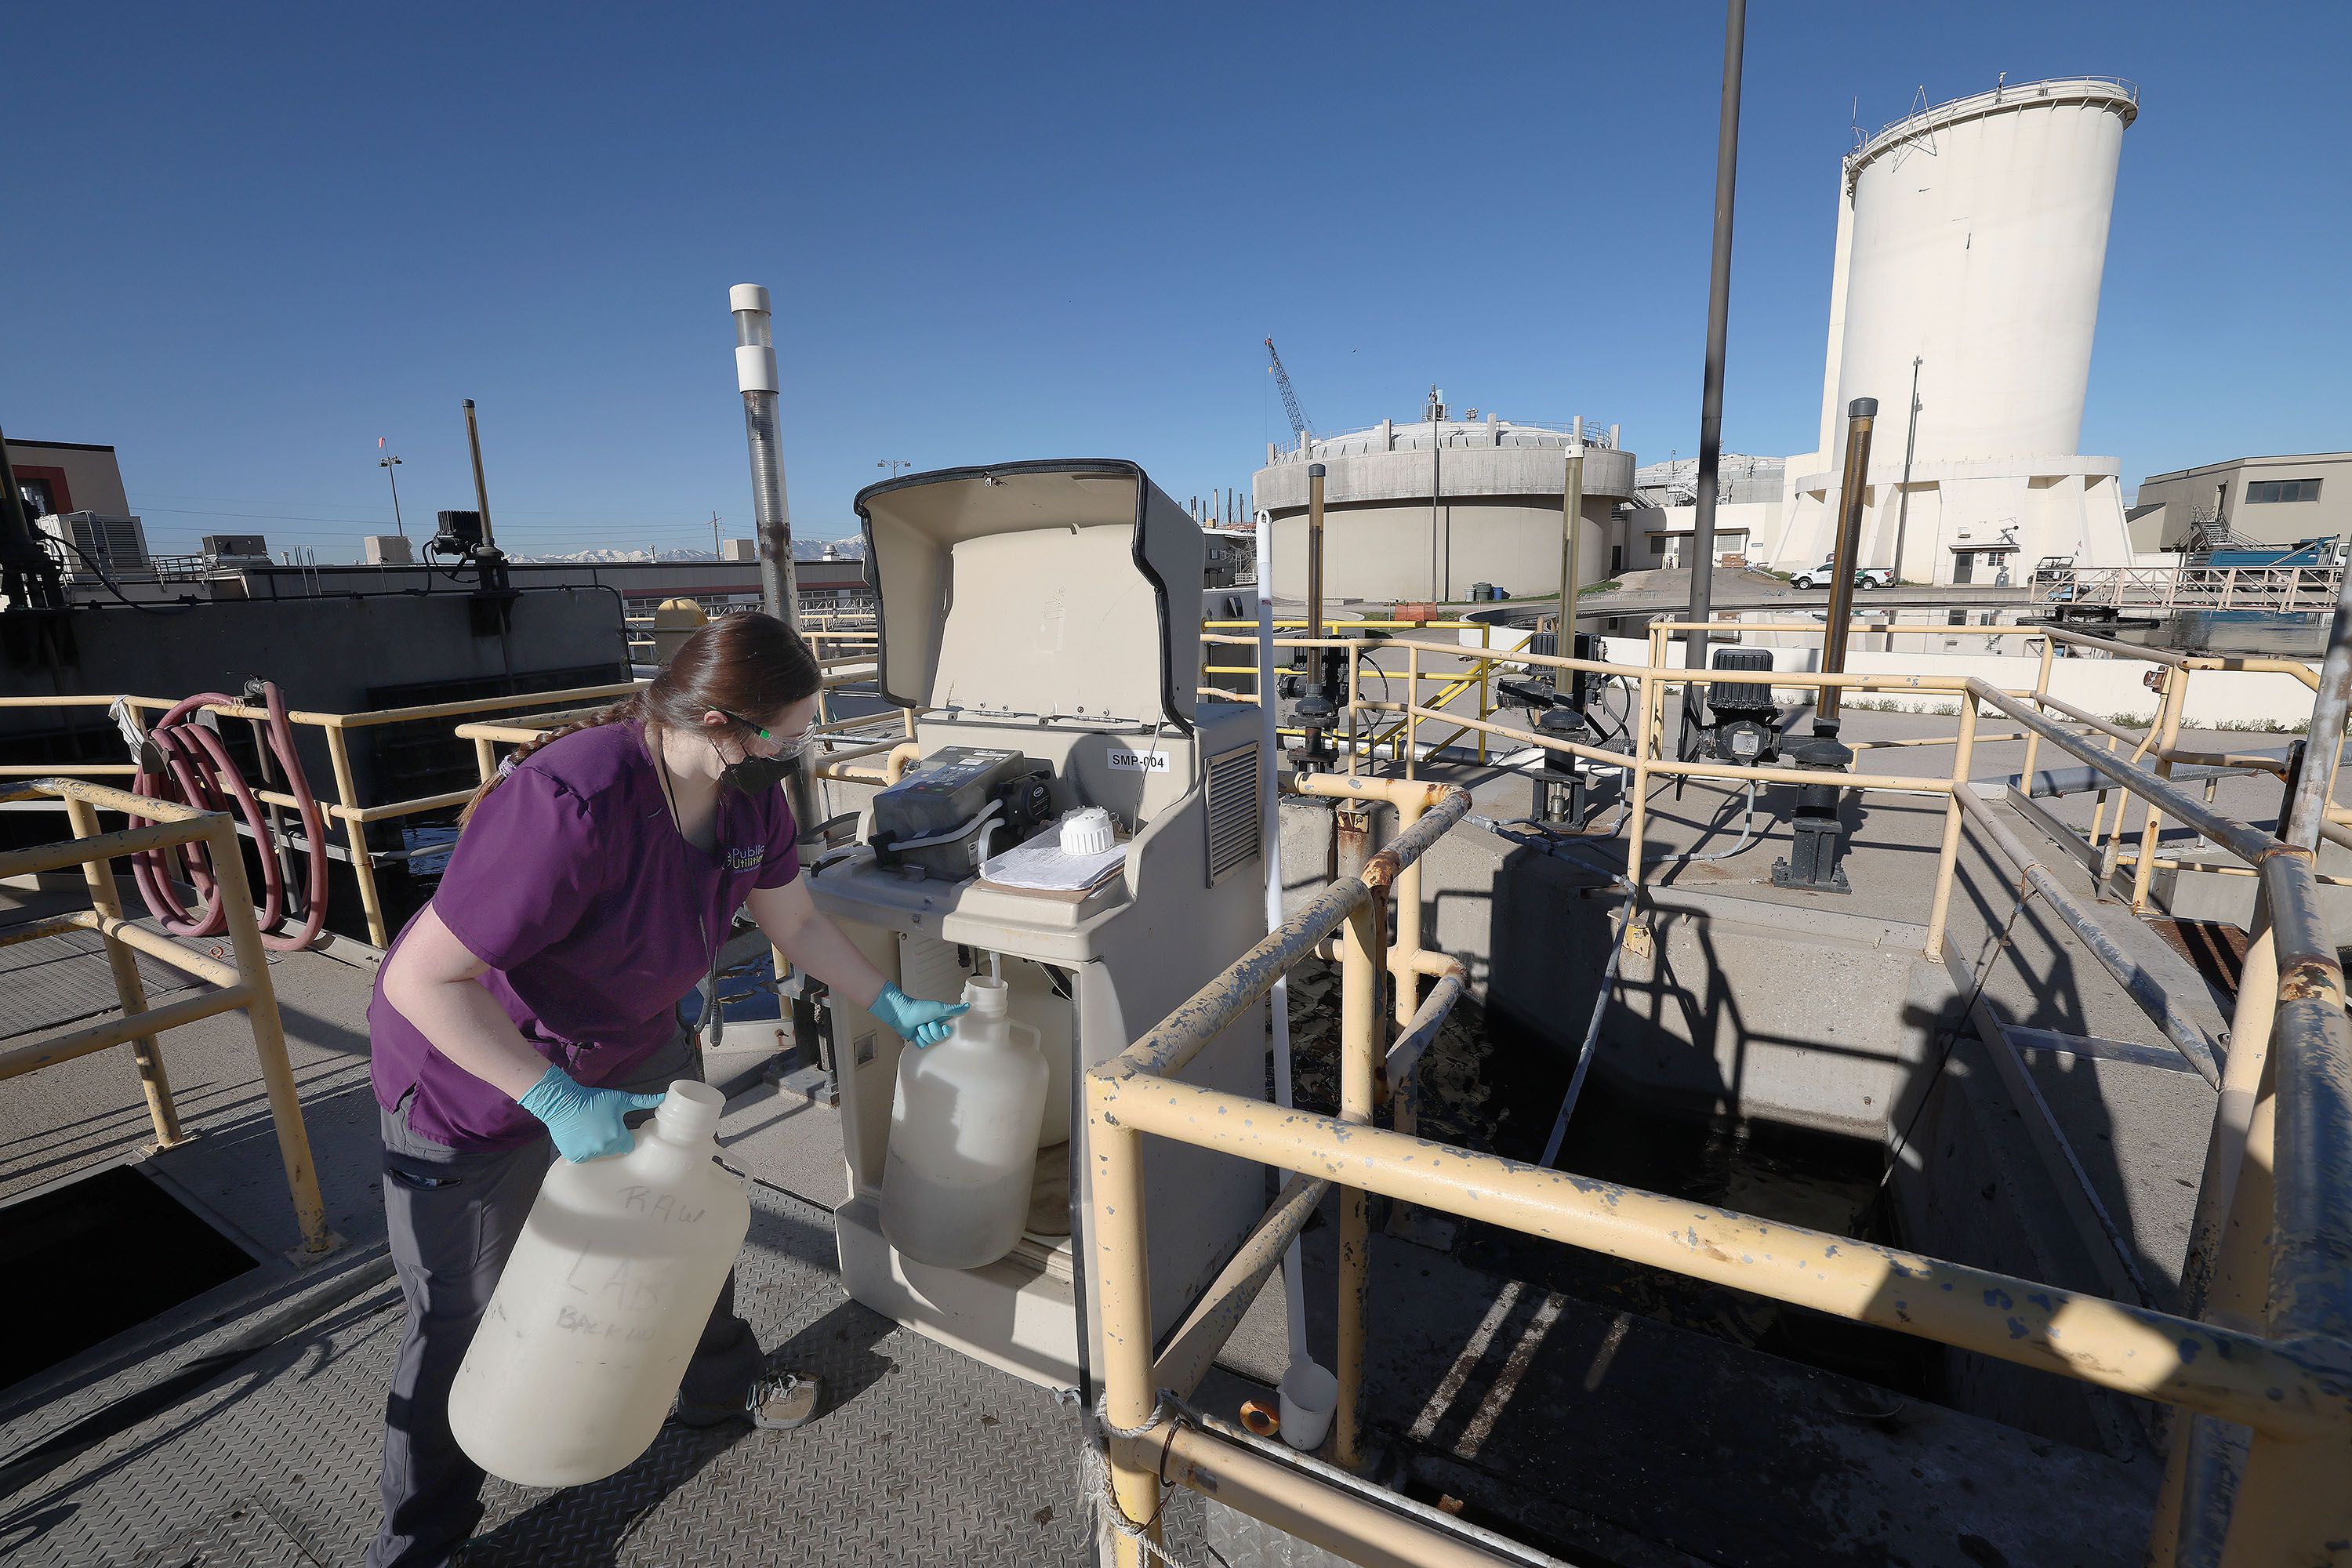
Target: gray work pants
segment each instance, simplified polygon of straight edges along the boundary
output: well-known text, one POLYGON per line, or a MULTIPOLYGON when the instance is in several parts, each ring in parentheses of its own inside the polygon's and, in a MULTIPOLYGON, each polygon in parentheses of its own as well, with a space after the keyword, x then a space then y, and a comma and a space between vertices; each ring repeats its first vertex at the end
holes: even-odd
MULTIPOLYGON (((367 1568, 441 1568, 478 1524, 483 1472, 459 1448, 448 1426, 447 1397, 464 1355, 554 1153, 546 1137, 517 1150, 460 1151, 422 1138, 408 1128, 405 1100, 399 1110, 379 1113, 386 1162, 383 1187, 391 1251, 405 1300, 406 1318, 388 1396, 380 1489, 384 1520, 366 1559, 367 1568)), ((761 1368, 761 1355, 751 1327, 733 1313, 733 1276, 730 1274, 683 1381, 683 1398, 698 1406, 740 1406, 761 1368)), ((677 1079, 696 1077, 690 1038, 682 1033, 635 1079, 614 1088, 656 1092, 677 1079)))

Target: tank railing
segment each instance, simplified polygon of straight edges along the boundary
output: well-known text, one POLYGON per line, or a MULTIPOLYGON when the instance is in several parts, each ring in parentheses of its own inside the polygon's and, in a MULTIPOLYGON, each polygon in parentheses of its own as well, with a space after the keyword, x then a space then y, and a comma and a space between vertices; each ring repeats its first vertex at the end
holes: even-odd
POLYGON ((315 1261, 341 1245, 327 1221, 273 984, 233 818, 174 803, 148 800, 82 778, 47 777, 5 788, 0 803, 59 803, 74 836, 70 840, 0 852, 0 879, 80 866, 90 908, 24 923, 0 933, 0 947, 79 931, 100 935, 115 988, 120 1016, 0 1050, 0 1080, 130 1043, 159 1149, 184 1142, 159 1037, 167 1030, 233 1010, 243 1009, 255 1047, 301 1244, 289 1257, 299 1265, 315 1261), (123 918, 114 868, 116 858, 147 850, 188 844, 203 844, 216 879, 234 963, 225 963, 123 918), (142 952, 214 987, 208 992, 151 1008, 135 958, 142 952), (98 813, 102 809, 145 817, 147 826, 101 833, 98 813))
MULTIPOLYGON (((1460 815, 1461 792, 1438 788, 1429 808, 1357 878, 1332 884, 1125 1053, 1086 1075, 1090 1135, 1097 1163, 1092 1197, 1113 1489, 1123 1521, 1147 1533, 1160 1509, 1162 1459, 1185 1419, 1156 1396, 1214 1353, 1181 1331, 1181 1360, 1156 1365, 1151 1353, 1141 1140, 1151 1135, 1223 1152, 1342 1188, 1339 1402, 1333 1445, 1342 1465, 1358 1463, 1367 1231, 1357 1215, 1366 1192, 1494 1224, 1908 1334, 2243 1426, 2252 1434, 2236 1508, 2211 1484, 2189 1485, 2187 1446, 2176 1444, 2167 1506, 2207 1510, 2233 1563, 2318 1562, 2352 1531, 2352 1489, 2341 1486, 2343 1456, 2352 1438, 2352 1021, 2345 1016, 2342 970, 2318 913, 2310 854, 2218 813, 2191 794, 1981 679, 1922 679, 1907 689, 1954 691, 1962 710, 1951 775, 1901 783, 1948 796, 1937 914, 1946 901, 1962 814, 1989 818, 1966 777, 1977 708, 1990 707, 2256 867, 2273 915, 2248 969, 2223 1088, 2259 1093, 2227 1234, 2268 1253, 2241 1267, 2256 1279, 2255 1310, 2210 1323, 1458 1149, 1371 1126, 1381 1049, 1379 974, 1436 956, 1418 953, 1418 893, 1398 889, 1396 944, 1389 947, 1381 896, 1460 815), (1320 1117, 1178 1082, 1183 1063, 1337 931, 1342 971, 1340 1112, 1320 1117), (2275 1061, 2252 1061, 2275 1038, 2275 1061)), ((1331 1539, 1360 1540, 1383 1525, 1379 1505, 1341 1493, 1317 1499, 1331 1539)), ((1276 1214, 1262 1224, 1220 1285, 1249 1289, 1288 1221, 1276 1214)), ((1324 774, 1300 781, 1316 795, 1381 796, 1397 783, 1324 774)), ((1626 670, 1645 686, 1696 679, 1762 682, 1782 672, 1626 670)), ((2176 1015, 2167 1038, 2210 1068, 2214 1044, 2176 1015)), ((1223 1323, 1239 1314, 1213 1293, 1187 1325, 1223 1323)), ((2003 832, 1992 845, 2033 881, 2038 864, 2003 832)), ((1803 683, 1853 686, 1886 678, 1808 675, 1803 683)), ((1133 1535, 1118 1530, 1121 1562, 1140 1562, 1133 1535)), ((2170 1000, 2142 986, 2134 998, 2161 1013, 2170 1000)), ((1617 668, 1528 655, 1540 667, 1617 668)))
MULTIPOLYGON (((1420 763, 1474 733, 1481 737, 1480 762, 1488 757, 1487 735, 1576 755, 1636 773, 1639 790, 1628 798, 1640 833, 1652 779, 1658 774, 1819 784, 1859 777, 1810 772, 1801 781, 1731 764, 1682 763, 1660 757, 1667 688, 1712 681, 1816 689, 1828 685, 1860 690, 1956 691, 1963 677, 1889 675, 1830 679, 1811 671, 1689 672, 1669 666, 1672 634, 1693 629, 1687 622, 1657 622, 1649 628, 1647 665, 1640 668, 1492 647, 1490 625, 1481 622, 1421 623, 1370 620, 1330 623, 1330 630, 1480 630, 1480 647, 1399 638, 1276 637, 1277 649, 1335 648, 1347 652, 1349 668, 1344 735, 1334 736, 1351 775, 1387 754, 1401 760, 1405 777, 1417 777, 1420 763), (1492 675, 1497 666, 1576 670, 1639 683, 1633 755, 1565 742, 1493 721, 1492 675), (1375 679, 1402 682, 1413 700, 1403 703, 1366 698, 1364 660, 1382 649, 1403 649, 1405 672, 1376 671, 1375 679), (1475 717, 1448 706, 1475 679, 1481 694, 1475 717), (1472 672, 1423 670, 1424 657, 1465 661, 1472 672), (1434 747, 1422 743, 1424 721, 1453 726, 1434 747), (1435 700, 1420 700, 1423 685, 1443 683, 1435 700), (1368 736, 1359 726, 1366 716, 1375 720, 1368 736)), ((2206 752, 2179 746, 2189 682, 2205 670, 2279 674, 2315 690, 2317 673, 2302 661, 2270 658, 2183 654, 2047 626, 1998 625, 1968 627, 1969 636, 2027 637, 2042 647, 2033 686, 2011 691, 2074 726, 2089 729, 2155 763, 2159 777, 2178 764, 2284 772, 2283 759, 2239 752, 2206 752), (2158 709, 2149 726, 2137 731, 2100 717, 2048 692, 2057 651, 2062 646, 2154 666, 2158 709)), ((2042 815, 2036 821, 2098 868, 2103 881, 2116 877, 2126 847, 2128 791, 2109 813, 2109 790, 2101 789, 2087 836, 2042 815)), ((2149 806, 2132 846, 2131 900, 2135 913, 2147 911, 2156 871, 2205 870, 2207 864, 2160 855, 2161 813, 2149 806)), ((1205 675, 1255 675, 1255 666, 1208 664, 1218 647, 1254 645, 1255 637, 1215 629, 1203 633, 1205 675)), ((2030 790, 2042 735, 2032 728, 1971 734, 1970 743, 2024 740, 2027 749, 2021 774, 2030 790)), ((1958 744, 1954 734, 1849 742, 1855 752, 1958 744)), ((2352 811, 2331 807, 2323 834, 2352 846, 2352 811)), ((1932 626, 1857 626, 1853 631, 1927 637, 1958 629, 1932 626)), ((1823 634, 1820 623, 1737 623, 1741 631, 1823 634)), ((1864 787, 1948 793, 1941 781, 1895 783, 1882 776, 1864 787)), ((1254 701, 1254 695, 1202 687, 1203 695, 1254 701)), ((2251 869, 2216 863, 2216 875, 2252 875, 2251 869)), ((1939 876, 1939 893, 1948 894, 1950 858, 1939 876)))
MULTIPOLYGON (((375 873, 380 858, 367 843, 368 825, 460 806, 473 793, 471 788, 371 805, 362 800, 352 758, 349 736, 354 731, 495 712, 611 700, 639 689, 642 682, 629 681, 346 713, 294 710, 286 716, 294 724, 320 730, 327 748, 334 782, 334 799, 320 801, 321 814, 343 825, 346 841, 340 855, 330 846, 306 846, 310 852, 333 855, 352 864, 370 944, 380 949, 388 944, 390 933, 375 873)), ((175 705, 175 700, 118 694, 80 696, 0 698, 0 710, 126 706, 142 712, 161 712, 175 705)), ((0 777, 35 773, 108 777, 136 774, 135 764, 74 762, 0 766, 0 777)), ((232 701, 205 710, 223 718, 267 721, 267 709, 232 701)), ((268 805, 293 809, 299 803, 286 792, 256 787, 254 798, 268 805)))

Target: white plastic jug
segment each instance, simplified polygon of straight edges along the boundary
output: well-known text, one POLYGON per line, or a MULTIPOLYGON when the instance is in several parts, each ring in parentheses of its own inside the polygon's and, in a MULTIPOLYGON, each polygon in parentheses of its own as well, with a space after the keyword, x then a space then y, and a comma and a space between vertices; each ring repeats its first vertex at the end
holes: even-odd
POLYGON ((631 1153, 577 1164, 558 1159, 544 1180, 458 1372, 447 1405, 451 1428, 464 1452, 491 1474, 524 1486, 556 1487, 592 1482, 622 1469, 648 1448, 667 1416, 689 1361, 748 1231, 751 1208, 741 1182, 714 1163, 722 1097, 708 1084, 673 1082, 653 1119, 636 1130, 631 1153))
POLYGON ((919 1262, 950 1268, 981 1268, 1007 1255, 1021 1238, 1028 1211, 1049 1074, 1034 1028, 1008 1018, 1009 990, 1002 980, 977 975, 967 980, 962 998, 971 1009, 955 1020, 950 1037, 927 1048, 908 1047, 900 1056, 881 1201, 881 1228, 898 1251, 919 1262))

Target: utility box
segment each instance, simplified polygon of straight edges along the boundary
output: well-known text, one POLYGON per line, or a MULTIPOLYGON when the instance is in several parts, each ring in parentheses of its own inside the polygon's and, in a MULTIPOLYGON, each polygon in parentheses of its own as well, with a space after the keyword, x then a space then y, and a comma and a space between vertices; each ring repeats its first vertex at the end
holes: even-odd
MULTIPOLYGON (((1265 935, 1255 707, 1198 701, 1202 531, 1133 463, 1076 459, 909 475, 868 488, 856 500, 878 599, 877 685, 891 701, 923 709, 915 738, 937 780, 898 805, 877 800, 860 825, 860 845, 810 870, 812 895, 885 973, 912 995, 954 1001, 967 975, 1000 968, 1016 1019, 1038 1027, 1053 1077, 1026 1235, 1010 1256, 977 1270, 941 1269, 898 1254, 878 1224, 900 1042, 892 1031, 836 995, 830 1042, 842 1112, 848 1192, 835 1218, 845 1286, 859 1301, 992 1364, 1050 1386, 1074 1386, 1098 1355, 1084 1291, 1087 1173, 1081 1074, 1127 1047, 1265 935), (1072 809, 1108 810, 1126 847, 1108 879, 1055 892, 992 881, 993 858, 1072 809), (909 842, 958 843, 1011 823, 979 858, 910 856, 909 842)), ((1177 1325, 1264 1210, 1264 1169, 1205 1151, 1155 1142, 1147 1150, 1153 1321, 1161 1334, 1177 1325)), ((1266 1020, 1261 1005, 1222 1032, 1182 1072, 1186 1080, 1256 1099, 1265 1094, 1266 1020)))
POLYGON ((217 534, 201 536, 201 552, 219 565, 268 564, 269 557, 266 536, 258 534, 217 534))
POLYGON ((757 541, 746 539, 728 539, 721 542, 719 559, 724 563, 756 563, 760 558, 757 541))
POLYGON ((415 563, 411 542, 404 535, 395 534, 391 536, 377 535, 362 537, 362 561, 364 564, 383 566, 405 566, 415 563))

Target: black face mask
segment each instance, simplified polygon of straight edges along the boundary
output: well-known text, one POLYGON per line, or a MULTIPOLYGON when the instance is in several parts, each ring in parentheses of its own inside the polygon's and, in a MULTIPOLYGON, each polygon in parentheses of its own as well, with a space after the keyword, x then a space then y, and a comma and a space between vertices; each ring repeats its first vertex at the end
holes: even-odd
POLYGON ((748 795, 757 796, 775 789, 793 772, 796 758, 793 754, 769 757, 749 756, 725 766, 720 774, 722 783, 748 795))

